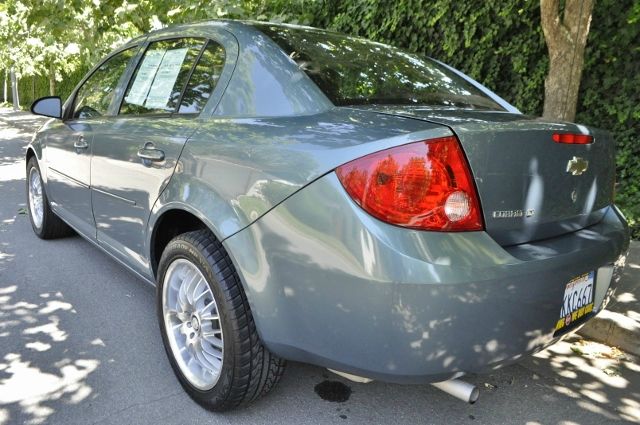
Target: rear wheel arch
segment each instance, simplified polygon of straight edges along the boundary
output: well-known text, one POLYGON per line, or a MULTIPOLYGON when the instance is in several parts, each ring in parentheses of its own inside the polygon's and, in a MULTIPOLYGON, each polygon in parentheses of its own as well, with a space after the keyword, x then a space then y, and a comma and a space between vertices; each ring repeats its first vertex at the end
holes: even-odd
POLYGON ((149 246, 149 258, 154 278, 157 275, 159 262, 163 252, 166 247, 172 239, 181 234, 197 230, 207 229, 217 238, 218 237, 214 231, 195 213, 182 208, 170 208, 161 212, 155 220, 153 224, 149 246))
MULTIPOLYGON (((224 237, 222 233, 196 209, 186 204, 172 203, 163 205, 154 212, 149 222, 147 242, 151 275, 152 279, 157 282, 160 262, 163 252, 171 240, 181 234, 202 229, 205 229, 212 234, 214 238, 222 244, 222 248, 227 254, 237 273, 244 292, 248 299, 248 303, 252 311, 257 311, 252 294, 255 290, 248 285, 244 275, 244 270, 236 256, 237 252, 232 252, 227 244, 222 242, 229 237, 224 237)), ((235 250, 255 250, 253 243, 242 242, 240 245, 234 244, 235 250)), ((256 323, 258 333, 262 339, 262 328, 256 323)), ((249 251, 257 256, 261 254, 257 251, 249 251)))
MULTIPOLYGON (((185 205, 164 205, 163 208, 153 215, 149 222, 149 231, 148 245, 149 259, 152 275, 152 279, 157 279, 160 261, 164 251, 167 246, 172 239, 181 234, 204 229, 208 231, 216 240, 222 243, 225 239, 215 228, 211 223, 204 219, 204 215, 200 214, 197 210, 185 205)), ((249 304, 252 308, 251 291, 248 287, 243 277, 242 268, 239 268, 233 253, 228 251, 226 246, 223 243, 223 248, 229 257, 239 276, 243 288, 249 299, 249 304)))
POLYGON ((162 253, 158 269, 157 302, 157 312, 166 351, 173 369, 182 385, 193 399, 205 408, 216 411, 224 411, 252 401, 268 393, 279 381, 285 367, 285 361, 269 351, 262 343, 239 277, 231 259, 218 239, 207 228, 181 234, 172 239, 162 253), (211 381, 190 368, 193 361, 209 369, 217 363, 220 367, 211 371, 221 374, 211 381), (185 266, 192 271, 186 274, 174 271, 185 266), (212 329, 202 331, 204 323, 211 322, 212 329), (201 291, 203 279, 210 290, 201 291), (209 338, 219 334, 218 343, 214 342, 209 338), (210 357, 219 358, 218 362, 206 361, 210 357), (176 326, 180 326, 182 330, 176 332, 176 326), (214 311, 207 310, 213 304, 214 311), (217 352, 214 347, 221 348, 217 352))

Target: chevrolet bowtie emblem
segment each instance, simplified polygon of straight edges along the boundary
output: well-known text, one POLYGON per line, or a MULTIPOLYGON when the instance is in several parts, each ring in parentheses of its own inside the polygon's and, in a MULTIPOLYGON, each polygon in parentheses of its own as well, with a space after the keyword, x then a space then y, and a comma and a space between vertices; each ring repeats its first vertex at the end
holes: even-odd
POLYGON ((580 157, 575 156, 570 160, 568 161, 567 165, 566 172, 576 176, 580 175, 587 171, 588 167, 588 161, 580 157))

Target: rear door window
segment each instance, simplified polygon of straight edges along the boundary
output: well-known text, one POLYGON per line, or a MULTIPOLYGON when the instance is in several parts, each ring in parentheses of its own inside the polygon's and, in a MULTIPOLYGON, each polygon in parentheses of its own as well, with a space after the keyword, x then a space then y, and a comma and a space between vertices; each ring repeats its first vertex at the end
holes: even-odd
POLYGON ((158 114, 172 113, 176 111, 186 85, 194 65, 206 43, 205 39, 189 38, 162 40, 150 44, 139 64, 129 84, 120 109, 120 115, 158 114))
POLYGON ((210 40, 203 52, 194 69, 181 101, 178 113, 199 113, 207 102, 219 79, 225 63, 225 52, 223 47, 215 41, 210 40))

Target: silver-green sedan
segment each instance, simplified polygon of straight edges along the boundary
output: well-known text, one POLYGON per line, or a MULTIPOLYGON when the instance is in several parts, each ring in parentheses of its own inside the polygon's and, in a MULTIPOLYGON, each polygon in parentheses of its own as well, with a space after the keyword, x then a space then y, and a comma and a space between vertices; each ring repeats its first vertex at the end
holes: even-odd
POLYGON ((157 285, 157 313, 166 353, 181 384, 197 402, 213 410, 227 410, 266 394, 280 380, 287 359, 320 365, 355 380, 373 379, 401 383, 431 383, 468 401, 475 401, 478 390, 458 379, 466 373, 481 373, 505 365, 554 342, 602 310, 615 285, 630 237, 625 219, 613 203, 615 173, 613 140, 608 132, 582 125, 527 117, 479 83, 441 62, 381 44, 312 28, 252 22, 214 21, 163 29, 135 39, 113 52, 87 74, 64 104, 56 97, 39 99, 31 108, 34 113, 52 117, 35 135, 26 153, 29 214, 34 232, 41 238, 55 238, 74 230, 142 278, 157 285))

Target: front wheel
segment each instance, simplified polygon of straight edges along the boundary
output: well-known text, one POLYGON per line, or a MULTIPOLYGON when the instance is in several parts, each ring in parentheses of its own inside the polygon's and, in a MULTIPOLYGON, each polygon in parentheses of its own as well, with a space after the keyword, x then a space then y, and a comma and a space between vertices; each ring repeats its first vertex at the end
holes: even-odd
POLYGON ((172 367, 181 384, 193 399, 207 409, 218 411, 228 410, 256 399, 270 391, 279 380, 284 370, 285 362, 268 351, 259 339, 248 303, 235 269, 221 244, 206 229, 179 235, 168 244, 162 255, 159 266, 157 292, 157 311, 164 345, 172 367))
POLYGON ((49 204, 38 163, 35 157, 32 157, 27 164, 26 174, 27 203, 30 221, 34 232, 37 236, 43 239, 52 239, 68 235, 72 233, 71 228, 58 217, 52 210, 49 204))

